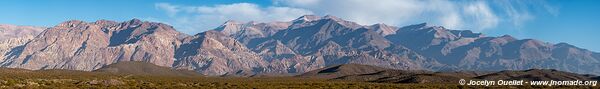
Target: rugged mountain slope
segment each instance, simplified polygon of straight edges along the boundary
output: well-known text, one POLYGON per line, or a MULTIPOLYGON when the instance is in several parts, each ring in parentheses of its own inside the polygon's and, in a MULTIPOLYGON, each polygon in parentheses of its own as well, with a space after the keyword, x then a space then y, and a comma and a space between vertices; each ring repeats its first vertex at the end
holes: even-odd
POLYGON ((5 54, 9 52, 11 49, 24 44, 35 37, 36 36, 46 28, 42 27, 24 26, 9 25, 5 24, 0 24, 0 62, 4 60, 4 58, 5 54))
POLYGON ((450 30, 437 26, 429 26, 425 23, 402 27, 397 30, 395 34, 391 34, 385 37, 395 44, 402 45, 426 57, 429 57, 446 66, 438 70, 462 70, 485 71, 514 70, 522 70, 534 68, 556 69, 570 72, 585 73, 600 74, 600 71, 594 70, 594 68, 600 68, 599 64, 600 59, 594 57, 594 52, 576 47, 565 43, 555 44, 548 43, 532 39, 517 39, 508 35, 497 37, 486 37, 480 33, 476 33, 466 30, 450 30))
POLYGON ((264 37, 271 36, 277 32, 285 29, 292 23, 288 22, 282 22, 262 23, 250 22, 246 23, 242 23, 235 21, 231 20, 226 22, 222 25, 212 30, 215 30, 221 32, 226 35, 232 37, 241 42, 245 44, 248 44, 252 39, 264 37))
POLYGON ((180 44, 179 38, 185 35, 176 31, 170 26, 165 24, 149 22, 143 22, 134 18, 133 20, 120 23, 111 21, 101 20, 91 23, 74 20, 65 22, 46 30, 23 46, 13 48, 7 55, 4 61, 0 63, 2 67, 33 69, 60 69, 83 70, 89 71, 100 68, 106 65, 121 61, 140 61, 149 62, 161 66, 170 67, 173 62, 175 47, 180 44))
POLYGON ((207 32, 200 33, 191 37, 185 38, 182 45, 177 49, 176 53, 177 62, 172 66, 179 69, 184 69, 195 70, 208 75, 238 74, 241 75, 253 75, 254 73, 265 72, 270 71, 266 68, 268 63, 260 58, 258 55, 248 49, 241 43, 230 37, 226 36, 220 32, 212 31, 205 31, 207 32))
POLYGON ((333 16, 323 16, 306 15, 289 22, 279 22, 265 23, 228 21, 213 30, 190 36, 177 32, 171 26, 159 23, 145 22, 136 19, 120 23, 111 21, 101 20, 90 23, 79 21, 68 21, 47 29, 31 40, 20 46, 11 46, 0 63, 2 67, 33 69, 67 69, 91 71, 113 63, 124 61, 140 61, 152 63, 160 66, 192 70, 208 75, 234 75, 249 76, 257 74, 291 74, 302 73, 328 66, 353 63, 379 66, 385 68, 408 70, 449 71, 458 70, 479 71, 520 70, 536 68, 547 69, 554 69, 571 72, 596 74, 600 74, 600 54, 564 43, 553 44, 531 39, 518 39, 507 35, 498 37, 487 37, 480 33, 475 33, 468 30, 452 30, 439 26, 430 26, 425 23, 401 27, 388 26, 384 24, 362 25, 333 16))
POLYGON ((599 67, 598 54, 587 50, 563 44, 552 44, 530 39, 517 39, 507 35, 499 37, 486 37, 485 35, 467 30, 452 30, 439 26, 430 26, 426 23, 400 27, 388 26, 384 24, 379 24, 364 26, 332 16, 321 17, 312 15, 305 15, 284 25, 256 25, 260 24, 276 24, 274 23, 259 23, 251 22, 243 24, 232 21, 226 23, 216 30, 244 43, 246 47, 259 55, 271 64, 272 68, 280 72, 299 73, 308 71, 327 66, 350 63, 356 63, 381 66, 387 68, 415 70, 431 70, 435 71, 454 70, 480 71, 519 70, 534 68, 549 68, 572 72, 600 74, 600 71, 592 70, 599 67), (265 31, 271 32, 265 35, 265 31))
POLYGON ((537 40, 529 39, 518 40, 508 35, 500 37, 487 37, 475 40, 473 43, 453 49, 451 54, 443 57, 448 61, 440 61, 440 62, 455 66, 455 68, 464 68, 468 70, 522 70, 534 68, 555 69, 572 72, 599 74, 600 71, 593 70, 595 68, 600 68, 597 64, 598 64, 600 60, 593 57, 593 52, 572 46, 568 46, 568 44, 562 43, 554 45, 549 43, 542 42, 537 40))
MULTIPOLYGON (((306 15, 292 21, 287 29, 281 30, 270 36, 255 38, 246 43, 246 46, 263 57, 262 58, 271 62, 271 66, 280 72, 295 73, 300 73, 327 66, 351 63, 355 63, 377 65, 389 68, 406 69, 427 69, 422 66, 440 66, 436 62, 428 59, 400 45, 394 45, 384 38, 383 34, 388 34, 393 31, 394 27, 382 25, 364 26, 332 16, 321 17, 310 15, 306 15)), ((225 29, 217 31, 224 33, 231 33, 232 30, 225 29)), ((232 36, 237 39, 248 39, 240 36, 232 36)))

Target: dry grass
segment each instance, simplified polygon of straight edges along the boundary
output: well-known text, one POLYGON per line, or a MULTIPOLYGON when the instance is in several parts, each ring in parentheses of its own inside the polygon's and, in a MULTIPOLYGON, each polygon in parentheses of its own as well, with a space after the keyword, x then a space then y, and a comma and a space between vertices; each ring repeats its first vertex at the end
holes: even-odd
MULTIPOLYGON (((547 88, 549 87, 537 86, 533 87, 529 86, 518 86, 514 87, 502 86, 489 87, 473 86, 465 86, 450 84, 405 84, 383 83, 354 82, 344 81, 338 81, 319 79, 312 79, 293 77, 274 77, 252 78, 230 77, 189 77, 167 76, 142 76, 138 75, 110 74, 77 71, 55 70, 36 71, 18 70, 12 70, 8 71, 0 71, 0 88, 24 88, 28 89, 35 88, 58 88, 62 89, 77 88, 168 88, 181 89, 200 88, 204 89, 211 88, 224 89, 222 88, 233 89, 249 89, 253 88, 264 89, 287 89, 291 88, 310 89, 320 88, 333 89, 409 89, 432 88, 460 89, 469 88, 517 88, 521 89, 534 88, 547 88)), ((596 87, 558 86, 553 88, 598 88, 596 87)))

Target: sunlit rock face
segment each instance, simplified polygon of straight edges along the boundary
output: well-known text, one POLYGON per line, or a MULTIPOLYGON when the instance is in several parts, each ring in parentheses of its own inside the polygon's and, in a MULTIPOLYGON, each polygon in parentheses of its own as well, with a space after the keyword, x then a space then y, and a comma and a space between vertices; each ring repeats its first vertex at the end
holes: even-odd
MULTIPOLYGON (((441 26, 433 26, 423 23, 400 27, 391 26, 384 24, 362 25, 333 16, 322 16, 306 15, 287 22, 272 22, 268 23, 228 21, 214 29, 190 36, 177 31, 170 26, 162 23, 146 22, 135 19, 123 22, 101 20, 94 22, 68 21, 40 32, 42 30, 20 30, 16 32, 11 30, 2 30, 2 47, 3 57, 0 61, 0 66, 4 67, 34 69, 51 69, 94 70, 110 64, 125 61, 140 61, 177 69, 193 70, 206 75, 223 75, 250 76, 260 74, 297 74, 329 66, 352 63, 356 64, 371 65, 387 68, 405 70, 428 70, 435 71, 460 70, 483 71, 510 70, 523 70, 535 68, 554 69, 570 72, 596 74, 600 74, 600 54, 564 43, 554 44, 532 39, 518 39, 508 35, 495 37, 487 36, 467 30, 455 30, 447 29, 441 26), (15 40, 6 40, 10 38, 15 40)), ((32 29, 37 27, 26 27, 32 29)))
POLYGON ((43 27, 23 26, 21 26, 4 24, 0 24, 0 53, 3 55, 0 55, 0 62, 4 60, 4 54, 8 53, 11 49, 25 44, 27 42, 32 39, 45 29, 47 28, 43 27))
POLYGON ((88 71, 100 68, 100 67, 120 61, 140 61, 149 62, 161 66, 170 67, 173 63, 175 48, 180 44, 180 40, 183 34, 176 31, 170 26, 165 24, 149 22, 143 22, 134 18, 133 20, 119 23, 111 21, 101 20, 91 23, 75 20, 64 22, 56 26, 49 28, 41 33, 36 37, 25 44, 23 46, 12 48, 10 52, 6 54, 5 59, 1 64, 4 67, 32 69, 34 70, 41 69, 61 69, 84 70, 88 71))

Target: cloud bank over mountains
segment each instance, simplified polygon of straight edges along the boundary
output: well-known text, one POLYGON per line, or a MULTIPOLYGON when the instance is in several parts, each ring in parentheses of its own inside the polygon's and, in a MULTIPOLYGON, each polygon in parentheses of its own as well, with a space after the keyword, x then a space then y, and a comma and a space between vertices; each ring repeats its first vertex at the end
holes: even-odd
POLYGON ((253 21, 263 22, 282 21, 288 21, 294 19, 299 16, 309 14, 314 14, 313 12, 305 9, 286 7, 275 7, 277 6, 262 7, 255 4, 249 3, 238 3, 222 5, 208 6, 186 6, 174 5, 167 3, 157 3, 156 8, 160 9, 165 10, 169 17, 174 19, 174 21, 170 23, 177 27, 181 27, 183 33, 193 34, 208 30, 218 26, 224 22, 229 20, 244 21, 242 22, 253 21))
POLYGON ((184 33, 193 34, 212 29, 217 26, 228 20, 234 20, 242 22, 253 21, 261 22, 284 21, 288 21, 294 19, 299 16, 308 14, 323 15, 333 15, 338 17, 356 22, 363 25, 368 25, 382 23, 399 26, 425 22, 436 25, 441 25, 451 29, 466 29, 478 32, 492 29, 496 27, 501 23, 507 23, 511 26, 518 27, 535 18, 534 12, 545 14, 558 15, 558 8, 548 4, 544 1, 533 0, 523 1, 455 1, 433 0, 380 0, 376 1, 364 0, 273 0, 271 5, 267 6, 263 6, 253 3, 239 3, 223 4, 207 6, 197 6, 179 5, 168 3, 155 3, 156 9, 164 11, 172 20, 168 21, 162 21, 173 25, 184 33))

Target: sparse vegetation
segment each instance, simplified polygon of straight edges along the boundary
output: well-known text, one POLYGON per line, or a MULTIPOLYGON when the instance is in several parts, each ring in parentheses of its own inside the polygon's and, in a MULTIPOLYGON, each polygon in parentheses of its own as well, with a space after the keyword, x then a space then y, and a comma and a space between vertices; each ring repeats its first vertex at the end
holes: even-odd
MULTIPOLYGON (((115 74, 77 71, 55 70, 34 71, 22 70, 12 70, 8 71, 0 71, 0 88, 64 88, 146 88, 173 88, 178 89, 201 88, 212 88, 245 89, 250 89, 254 88, 265 89, 274 88, 278 89, 299 88, 309 89, 320 88, 351 89, 398 89, 433 88, 447 88, 451 89, 474 88, 549 88, 544 86, 495 86, 491 87, 475 86, 463 86, 456 84, 406 84, 384 83, 355 82, 318 79, 291 77, 263 77, 255 78, 233 77, 204 77, 160 76, 147 76, 137 75, 115 74)), ((596 88, 598 87, 576 86, 557 86, 563 88, 596 88)))
MULTIPOLYGON (((38 70, 34 71, 30 70, 6 68, 0 68, 0 88, 23 88, 27 89, 36 88, 84 88, 88 89, 107 88, 169 88, 182 89, 199 88, 204 89, 211 88, 224 89, 222 88, 233 89, 287 89, 291 88, 310 89, 319 89, 323 88, 330 89, 410 89, 433 88, 458 89, 471 88, 500 88, 498 89, 513 88, 523 89, 532 88, 597 88, 599 87, 581 86, 557 86, 553 87, 543 86, 492 86, 488 87, 482 86, 464 86, 453 83, 426 83, 422 84, 412 83, 384 82, 375 82, 355 81, 339 79, 332 79, 317 77, 305 77, 310 76, 310 72, 304 76, 288 77, 208 77, 200 75, 192 74, 188 71, 176 70, 172 70, 168 68, 151 65, 135 62, 124 62, 105 67, 92 72, 69 70, 38 70), (162 72, 170 72, 168 73, 160 73, 162 72)), ((363 72, 351 71, 345 67, 340 67, 336 72, 350 74, 361 73, 363 72)), ((346 66, 351 69, 365 69, 362 68, 346 66)))

